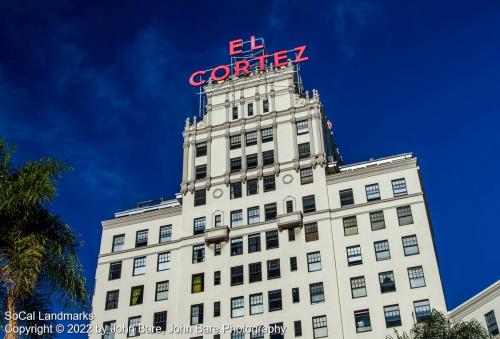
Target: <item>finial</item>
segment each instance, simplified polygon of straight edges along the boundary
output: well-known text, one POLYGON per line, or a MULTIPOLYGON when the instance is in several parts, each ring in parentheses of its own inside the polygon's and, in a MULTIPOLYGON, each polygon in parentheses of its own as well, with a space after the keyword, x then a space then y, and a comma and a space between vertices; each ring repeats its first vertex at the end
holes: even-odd
POLYGON ((309 92, 307 89, 305 92, 306 99, 309 99, 309 92))
POLYGON ((189 129, 190 125, 190 119, 188 116, 185 121, 185 130, 189 129))

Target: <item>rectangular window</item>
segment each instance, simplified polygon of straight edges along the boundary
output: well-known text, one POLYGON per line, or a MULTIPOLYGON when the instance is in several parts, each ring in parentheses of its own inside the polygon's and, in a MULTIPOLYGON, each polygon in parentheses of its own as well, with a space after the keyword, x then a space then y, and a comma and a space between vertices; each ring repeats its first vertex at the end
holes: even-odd
POLYGON ((408 225, 413 223, 413 219, 412 215, 411 208, 410 206, 405 206, 403 207, 398 207, 397 210, 398 221, 400 226, 408 225))
POLYGON ((277 216, 277 204, 275 203, 272 203, 264 205, 265 213, 265 221, 275 220, 277 216))
POLYGON ((247 212, 248 216, 248 224, 252 224, 259 223, 260 221, 260 210, 258 206, 254 207, 252 207, 248 208, 247 212))
POLYGON ((356 328, 356 332, 359 333, 370 331, 372 330, 369 311, 370 310, 367 309, 363 310, 355 311, 354 313, 356 328))
POLYGON ((161 226, 159 232, 159 243, 164 243, 170 241, 171 241, 172 235, 172 225, 167 225, 165 226, 161 226))
POLYGON ((251 253, 256 252, 260 252, 261 250, 261 238, 260 234, 253 234, 248 236, 248 252, 251 253))
POLYGON ((156 312, 154 313, 153 326, 158 329, 158 328, 162 331, 166 331, 167 321, 167 311, 164 311, 160 312, 156 312))
POLYGON ((125 234, 119 234, 121 235, 116 235, 113 237, 112 252, 115 252, 123 250, 124 246, 125 236, 125 234))
POLYGON ((268 291, 268 300, 269 304, 268 307, 270 312, 272 311, 281 310, 282 308, 282 296, 281 289, 279 290, 268 291))
POLYGON ((375 184, 367 185, 366 184, 365 189, 366 193, 367 201, 372 201, 381 199, 380 198, 380 192, 378 183, 375 184))
POLYGON ((255 145, 257 142, 257 132, 255 131, 250 131, 252 132, 247 132, 245 135, 246 146, 248 146, 255 145))
POLYGON ((244 297, 243 296, 239 297, 231 298, 231 318, 243 317, 244 315, 244 297))
POLYGON ((157 271, 168 270, 171 268, 170 253, 171 252, 162 252, 164 253, 159 253, 158 256, 157 271))
POLYGON ((266 128, 261 130, 261 135, 262 143, 268 142, 273 140, 273 129, 271 128, 266 128))
POLYGON ((268 99, 264 99, 263 102, 263 113, 265 113, 269 112, 269 103, 268 99))
POLYGON ((302 328, 301 321, 299 320, 295 321, 294 322, 294 333, 295 337, 299 337, 302 336, 302 328))
POLYGON ((410 287, 413 288, 425 287, 426 286, 424 273, 423 270, 422 266, 415 266, 417 267, 412 267, 408 268, 408 274, 410 283, 410 287))
POLYGON ((103 323, 103 332, 102 339, 113 339, 115 338, 116 326, 116 321, 108 321, 103 323))
POLYGON ((292 213, 293 211, 293 201, 291 200, 287 200, 286 203, 286 213, 292 213))
POLYGON ((121 278, 122 262, 120 261, 118 262, 116 262, 110 263, 109 269, 108 280, 112 280, 119 279, 121 278))
POLYGON ((206 222, 205 217, 200 217, 202 218, 198 218, 194 219, 193 226, 193 235, 201 234, 204 233, 206 222))
POLYGON ((356 216, 349 216, 351 217, 347 217, 343 218, 344 235, 347 236, 358 234, 358 229, 357 220, 356 216))
POLYGON ((203 262, 205 258, 205 246, 204 244, 200 244, 198 245, 194 245, 192 249, 192 261, 193 265, 195 263, 203 262))
POLYGON ((379 280, 381 293, 386 293, 396 291, 395 280, 394 276, 393 271, 389 271, 385 272, 379 273, 379 280))
POLYGON ((358 245, 349 247, 346 248, 347 254, 348 266, 352 266, 362 264, 362 260, 361 247, 358 245))
POLYGON ((205 165, 197 165, 195 169, 195 179, 197 180, 206 178, 207 172, 207 166, 205 165))
POLYGON ((258 326, 260 327, 254 327, 253 331, 250 334, 250 339, 264 339, 264 331, 262 326, 258 326))
POLYGON ((318 338, 328 337, 327 319, 326 315, 322 315, 324 316, 320 316, 314 317, 312 318, 313 332, 313 336, 315 339, 318 338))
POLYGON ((146 268, 146 257, 137 257, 139 258, 134 258, 133 265, 133 276, 141 275, 145 274, 146 268))
POLYGON ((325 300, 323 282, 318 282, 320 283, 314 283, 309 285, 310 295, 310 300, 311 304, 322 302, 325 300))
POLYGON ((193 325, 202 324, 203 322, 203 304, 197 304, 191 306, 191 320, 190 324, 193 325))
POLYGON ((313 212, 316 211, 315 199, 315 195, 312 195, 308 196, 302 197, 303 211, 305 213, 313 212))
POLYGON ((267 150, 269 151, 264 151, 262 154, 263 162, 263 166, 273 165, 274 163, 274 151, 272 150, 267 150))
POLYGON ((367 293, 365 280, 364 276, 358 276, 360 277, 355 277, 350 279, 351 290, 352 298, 356 298, 363 297, 367 296, 367 293))
POLYGON ((251 283, 255 282, 262 281, 262 272, 261 263, 259 262, 255 263, 253 263, 249 264, 249 282, 251 283))
POLYGON ((135 247, 140 247, 147 246, 148 238, 148 230, 141 230, 136 232, 136 242, 135 247))
POLYGON ((488 329, 490 335, 494 336, 499 334, 498 324, 497 323, 494 311, 493 310, 485 314, 485 319, 488 329))
POLYGON ((274 175, 270 175, 268 176, 264 176, 263 178, 264 192, 274 191, 276 188, 275 181, 275 177, 274 175))
POLYGON ((238 237, 236 238, 232 238, 230 242, 231 246, 231 256, 239 255, 243 254, 243 239, 242 237, 238 237))
POLYGON ((214 217, 214 227, 217 227, 222 226, 222 219, 221 214, 216 214, 214 217))
POLYGON ((305 134, 308 133, 308 120, 302 120, 296 122, 296 127, 297 135, 305 134))
POLYGON ((248 116, 253 116, 254 112, 253 109, 253 103, 248 103, 247 106, 247 112, 248 116))
POLYGON ((246 156, 247 165, 247 169, 253 169, 257 167, 258 163, 258 159, 257 154, 250 154, 246 156))
POLYGON ((216 242, 214 245, 214 255, 216 256, 221 255, 221 242, 216 242))
POLYGON ((399 178, 401 179, 392 180, 392 183, 393 193, 395 197, 397 196, 406 195, 407 193, 407 191, 406 182, 404 178, 399 178))
POLYGON ((239 266, 231 267, 231 286, 243 284, 244 280, 243 270, 243 266, 241 265, 239 266))
POLYGON ((295 228, 289 228, 288 231, 288 238, 289 242, 294 241, 295 241, 296 238, 295 233, 295 228))
POLYGON ((237 106, 233 106, 232 109, 232 118, 233 120, 238 119, 238 108, 237 106))
POLYGON ((268 280, 281 277, 280 276, 280 260, 278 259, 274 259, 272 260, 268 260, 267 263, 267 278, 268 280))
POLYGON ((260 314, 263 313, 263 295, 262 293, 258 293, 256 294, 252 294, 249 296, 250 302, 250 315, 260 314))
POLYGON ((106 295, 105 310, 115 309, 118 308, 119 294, 119 290, 115 290, 111 291, 108 291, 106 295))
POLYGON ((309 223, 304 225, 305 233, 305 240, 306 242, 315 241, 319 239, 319 235, 318 230, 317 223, 309 223))
POLYGON ((354 204, 353 193, 352 189, 347 189, 339 192, 340 198, 341 207, 354 204))
POLYGON ((268 337, 271 339, 284 339, 284 334, 285 332, 282 321, 278 323, 271 324, 269 325, 270 331, 274 332, 268 337))
POLYGON ((418 324, 419 323, 423 321, 430 316, 431 316, 432 313, 429 301, 427 298, 426 300, 424 300, 414 301, 414 304, 415 316, 418 324))
POLYGON ((300 302, 300 297, 299 288, 292 288, 292 301, 293 303, 297 303, 300 302))
POLYGON ((390 253, 389 244, 387 240, 382 240, 384 241, 380 241, 374 242, 374 247, 376 260, 379 261, 387 260, 391 258, 390 253))
POLYGON ((199 293, 204 291, 204 273, 201 273, 197 274, 193 274, 192 277, 192 284, 191 293, 199 293))
POLYGON ((220 301, 215 301, 213 305, 214 309, 213 308, 214 315, 213 315, 214 317, 218 317, 222 314, 221 313, 220 301))
POLYGON ((308 272, 318 271, 322 269, 321 260, 321 256, 319 251, 315 252, 312 252, 307 254, 308 269, 308 272))
POLYGON ((301 183, 302 185, 310 183, 314 182, 313 181, 313 172, 312 168, 308 167, 310 168, 304 168, 300 170, 300 175, 301 183))
POLYGON ((231 173, 238 172, 241 170, 241 157, 238 157, 230 159, 230 171, 231 173))
POLYGON ((169 282, 168 280, 166 281, 161 281, 156 283, 155 297, 155 301, 167 300, 168 299, 169 287, 169 282))
POLYGON ((214 271, 214 285, 220 285, 221 283, 221 272, 219 271, 214 271))
POLYGON ((272 230, 274 231, 267 231, 266 234, 266 248, 267 250, 275 248, 279 248, 279 235, 277 230, 272 230))
POLYGON ((204 189, 200 189, 202 190, 196 190, 194 193, 194 206, 201 206, 206 204, 206 190, 204 189))
POLYGON ((297 271, 298 267, 297 269, 297 257, 290 257, 290 270, 293 271, 297 271))
POLYGON ((127 337, 135 337, 140 335, 139 326, 140 328, 141 320, 141 316, 133 316, 135 317, 130 317, 128 320, 128 330, 127 337))
POLYGON ((203 143, 197 143, 195 147, 196 149, 196 157, 199 157, 207 155, 207 143, 205 142, 201 142, 203 143))
POLYGON ((138 305, 143 303, 144 290, 144 286, 142 285, 138 286, 135 286, 131 288, 130 301, 130 306, 133 306, 138 305))
POLYGON ((237 135, 230 136, 230 149, 237 149, 241 147, 241 134, 237 134, 237 135))
POLYGON ((401 325, 401 321, 400 314, 399 305, 392 305, 388 306, 384 306, 384 313, 386 325, 387 328, 399 326, 401 325))
POLYGON ((235 211, 231 211, 230 215, 231 219, 231 228, 243 226, 243 214, 242 210, 237 210, 235 211))
POLYGON ((247 195, 249 196, 254 195, 259 193, 258 187, 259 189, 259 184, 258 179, 251 179, 247 181, 247 195))
POLYGON ((405 256, 416 255, 414 254, 419 254, 419 248, 417 239, 416 235, 411 235, 409 236, 402 237, 402 239, 403 247, 405 256))
POLYGON ((310 156, 310 146, 309 142, 305 142, 307 143, 302 143, 298 145, 298 151, 299 159, 301 159, 306 158, 310 156))
POLYGON ((369 213, 370 220, 372 232, 373 231, 381 229, 385 229, 385 221, 383 211, 375 211, 377 212, 373 212, 369 213))

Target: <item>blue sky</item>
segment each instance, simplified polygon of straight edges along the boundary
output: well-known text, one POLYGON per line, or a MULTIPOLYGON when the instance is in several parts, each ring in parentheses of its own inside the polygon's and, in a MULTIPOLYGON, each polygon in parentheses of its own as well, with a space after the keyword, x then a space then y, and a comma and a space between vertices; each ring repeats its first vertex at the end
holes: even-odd
POLYGON ((17 146, 16 163, 52 154, 75 168, 61 181, 58 198, 51 208, 80 233, 84 244, 80 252, 89 284, 92 289, 101 230, 100 221, 113 217, 111 213, 135 206, 138 201, 161 197, 171 198, 178 191, 181 178, 182 144, 181 133, 185 117, 197 115, 197 98, 187 79, 191 72, 228 62, 228 40, 253 35, 264 37, 270 51, 292 48, 306 42, 310 60, 302 65, 302 76, 306 89, 318 89, 334 128, 345 161, 353 162, 410 151, 419 158, 436 237, 437 252, 448 306, 454 307, 498 279, 500 263, 498 249, 500 213, 498 167, 500 95, 500 5, 494 1, 331 1, 312 1, 255 1, 251 3, 159 1, 141 2, 38 2, 1 1, 0 6, 0 135, 17 146))

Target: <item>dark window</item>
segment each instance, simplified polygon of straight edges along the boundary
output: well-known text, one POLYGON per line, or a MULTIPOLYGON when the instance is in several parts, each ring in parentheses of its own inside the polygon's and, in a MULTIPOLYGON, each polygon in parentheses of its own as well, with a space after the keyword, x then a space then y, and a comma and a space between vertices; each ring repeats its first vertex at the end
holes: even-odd
POLYGON ((308 167, 310 168, 304 168, 300 170, 300 175, 301 183, 302 185, 310 183, 314 182, 313 181, 313 172, 312 168, 308 167))
POLYGON ((142 285, 138 286, 135 286, 131 288, 130 301, 130 306, 138 305, 143 303, 144 290, 144 286, 142 285))
POLYGON ((268 150, 270 151, 265 151, 262 153, 263 161, 263 166, 272 165, 274 164, 274 151, 272 150, 268 150))
POLYGON ((302 328, 301 321, 299 320, 295 321, 294 322, 294 333, 295 337, 299 337, 302 336, 302 328))
POLYGON ((279 246, 279 237, 277 229, 272 231, 270 231, 266 232, 266 248, 267 250, 280 247, 279 246))
POLYGON ((423 270, 422 266, 415 266, 417 267, 412 267, 408 268, 408 274, 410 283, 410 287, 413 288, 425 287, 426 286, 424 273, 423 270))
POLYGON ((247 165, 247 169, 253 169, 257 167, 258 163, 258 159, 257 154, 250 154, 246 156, 247 165))
POLYGON ((204 244, 200 244, 198 245, 194 245, 192 249, 192 263, 196 263, 203 262, 205 258, 205 246, 204 244))
POLYGON ((270 324, 269 327, 270 328, 272 332, 269 337, 271 339, 284 339, 284 334, 285 330, 283 330, 283 323, 282 322, 278 323, 270 324))
POLYGON ((369 214, 371 226, 372 231, 373 231, 386 228, 385 227, 385 221, 383 211, 375 211, 377 212, 372 212, 369 214))
POLYGON ((297 269, 297 258, 295 257, 290 257, 290 270, 292 271, 296 271, 297 269))
POLYGON ((203 323, 203 304, 197 304, 191 306, 191 320, 190 324, 192 325, 201 324, 203 323))
POLYGON ((114 333, 116 330, 116 321, 112 320, 114 321, 111 321, 103 322, 103 330, 102 339, 114 339, 114 333))
POLYGON ((396 196, 405 195, 407 194, 407 190, 406 183, 404 178, 402 178, 400 179, 392 180, 393 195, 396 196))
POLYGON ((417 239, 416 235, 412 235, 403 237, 402 238, 403 247, 405 256, 413 255, 419 253, 419 248, 417 239))
POLYGON ((221 283, 221 272, 219 271, 215 271, 214 274, 214 285, 220 285, 221 283))
POLYGON ((105 310, 115 309, 118 307, 119 295, 119 290, 115 290, 111 291, 108 291, 106 295, 105 310))
POLYGON ((292 213, 293 211, 293 201, 291 200, 287 200, 286 203, 286 213, 292 213))
POLYGON ((247 110, 248 116, 253 116, 254 113, 253 108, 253 103, 248 103, 247 106, 247 110))
POLYGON ((230 199, 242 198, 242 183, 240 182, 235 182, 230 184, 230 199))
POLYGON ((237 149, 241 147, 241 134, 237 134, 237 135, 230 136, 230 149, 237 149))
POLYGON ((160 312, 155 312, 154 314, 153 325, 157 330, 158 328, 162 331, 166 331, 167 321, 167 311, 164 311, 160 312))
POLYGON ((379 185, 377 184, 373 184, 369 185, 366 185, 365 188, 366 193, 367 201, 379 200, 380 198, 380 194, 379 185))
POLYGON ((269 312, 279 310, 283 309, 282 308, 282 297, 281 290, 274 290, 268 292, 269 312))
POLYGON ((201 142, 203 143, 197 143, 195 147, 196 147, 196 157, 199 157, 207 155, 207 143, 205 142, 201 142))
POLYGON ((339 192, 341 206, 345 206, 354 204, 353 194, 352 189, 347 189, 339 192))
POLYGON ((148 240, 148 230, 141 230, 136 232, 136 242, 135 247, 138 247, 147 246, 148 240))
POLYGON ((374 247, 376 260, 379 261, 387 260, 391 258, 390 253, 389 244, 387 240, 382 240, 384 241, 380 241, 374 242, 374 247))
POLYGON ((311 304, 322 302, 325 300, 323 282, 318 282, 320 283, 314 283, 309 285, 310 295, 310 300, 311 304))
POLYGON ((241 157, 236 157, 238 158, 234 158, 230 159, 230 169, 231 173, 240 171, 241 169, 241 157))
POLYGON ((246 146, 248 146, 255 145, 257 142, 257 132, 255 131, 251 131, 253 132, 247 132, 245 135, 246 142, 246 146))
POLYGON ((274 259, 272 260, 268 260, 267 263, 267 277, 268 281, 270 279, 279 278, 280 276, 280 260, 278 259, 274 259))
POLYGON ((387 328, 399 326, 401 325, 401 321, 400 314, 399 305, 392 305, 388 306, 384 306, 384 313, 386 325, 387 328))
POLYGON ((169 241, 171 241, 172 233, 172 227, 171 225, 167 225, 165 226, 161 226, 159 232, 159 243, 163 243, 169 241))
POLYGON ((349 216, 351 217, 347 217, 343 218, 344 235, 347 236, 358 234, 358 229, 357 220, 356 216, 349 216))
POLYGON ((256 294, 252 294, 249 296, 250 302, 250 315, 259 314, 263 313, 263 295, 262 293, 258 293, 256 294))
POLYGON ((269 112, 269 103, 268 99, 264 99, 263 102, 263 113, 265 113, 269 112))
POLYGON ((250 253, 257 252, 261 251, 261 239, 260 234, 253 234, 248 236, 248 252, 250 253))
POLYGON ((354 277, 350 279, 351 291, 352 298, 358 298, 367 296, 366 284, 364 276, 360 276, 358 277, 354 277))
POLYGON ((255 263, 253 263, 249 264, 249 281, 250 283, 260 281, 262 281, 262 272, 261 263, 259 262, 255 263))
POLYGON ((289 228, 288 231, 288 240, 291 241, 295 241, 295 229, 293 228, 289 228))
POLYGON ((231 286, 242 284, 243 284, 244 279, 243 272, 243 266, 241 265, 239 266, 231 267, 231 286))
POLYGON ((196 190, 194 193, 194 206, 198 206, 205 205, 206 203, 206 190, 204 189, 200 189, 202 190, 196 190))
POLYGON ((259 223, 260 221, 260 210, 258 206, 254 207, 252 207, 248 208, 247 213, 248 222, 249 226, 251 224, 259 223))
POLYGON ((128 330, 127 337, 135 337, 140 335, 140 333, 139 329, 141 322, 141 316, 136 316, 128 318, 128 330))
POLYGON ((121 261, 119 262, 110 263, 109 270, 108 280, 111 280, 120 279, 121 275, 122 263, 121 261))
POLYGON ((233 120, 238 119, 238 108, 237 106, 233 106, 232 109, 232 118, 233 120))
POLYGON ((268 142, 273 140, 273 129, 271 128, 266 128, 261 130, 261 138, 263 143, 268 142))
POLYGON ((264 192, 267 192, 272 191, 276 189, 275 182, 275 177, 274 175, 270 175, 268 176, 264 176, 263 179, 264 188, 264 192))
POLYGON ((253 195, 258 194, 258 192, 259 184, 258 179, 251 179, 247 181, 247 195, 253 195))
POLYGON ((214 227, 217 227, 222 226, 222 218, 221 214, 216 214, 214 217, 214 227))
POLYGON ((493 310, 485 314, 485 319, 490 335, 494 336, 499 334, 498 324, 497 323, 494 311, 493 310))
POLYGON ((193 233, 194 235, 203 233, 205 229, 205 223, 206 225, 205 217, 200 217, 202 218, 198 218, 194 219, 193 226, 193 233))
POLYGON ((354 313, 356 328, 356 332, 359 333, 370 331, 372 330, 369 311, 368 309, 364 309, 366 310, 355 311, 354 313))
POLYGON ((315 252, 312 252, 307 254, 308 269, 308 272, 312 272, 321 270, 322 269, 321 260, 321 256, 319 251, 315 252))
POLYGON ((413 223, 413 219, 412 215, 411 208, 410 206, 405 206, 403 207, 398 207, 397 209, 398 221, 400 226, 408 225, 413 223))
POLYGON ((306 120, 296 121, 296 129, 297 135, 305 134, 308 133, 308 121, 306 120))
POLYGON ((350 266, 362 264, 362 259, 361 248, 358 244, 357 246, 353 246, 349 247, 346 248, 347 254, 348 266, 350 266))
POLYGON ((146 257, 137 257, 139 258, 134 258, 133 265, 133 276, 141 275, 145 274, 146 266, 146 257))
POLYGON ((379 273, 379 280, 381 293, 386 293, 396 291, 395 280, 394 276, 393 271, 389 271, 385 272, 379 273))
POLYGON ((417 323, 419 323, 430 317, 432 313, 429 301, 427 298, 426 300, 424 300, 414 301, 414 304, 415 316, 417 320, 417 323))
POLYGON ((221 313, 221 310, 220 303, 218 300, 216 303, 215 301, 213 305, 214 307, 213 311, 214 313, 213 317, 219 317, 221 313))
POLYGON ((317 223, 309 223, 304 225, 305 233, 305 240, 306 242, 315 241, 319 239, 319 237, 317 223))
POLYGON ((308 196, 302 197, 303 211, 305 213, 312 212, 316 211, 315 199, 315 195, 312 195, 308 196))
POLYGON ((306 143, 302 143, 298 145, 298 151, 299 159, 306 158, 310 156, 310 146, 308 142, 306 143))
POLYGON ((239 255, 243 254, 243 239, 242 237, 238 237, 236 238, 232 238, 231 241, 231 256, 239 255))
POLYGON ((300 302, 300 296, 299 289, 297 286, 296 288, 292 288, 292 301, 293 303, 297 303, 300 302))
POLYGON ((221 254, 221 242, 216 242, 214 245, 214 255, 217 256, 221 254))
POLYGON ((271 220, 275 220, 277 215, 277 207, 276 203, 272 203, 264 205, 265 213, 265 220, 267 221, 271 220))
POLYGON ((155 297, 155 301, 167 300, 168 298, 169 286, 169 282, 168 280, 166 281, 161 281, 156 283, 155 297))
POLYGON ((198 165, 200 166, 196 166, 196 172, 195 177, 197 180, 206 178, 207 172, 207 166, 205 165, 198 165))
POLYGON ((124 246, 125 236, 124 234, 119 234, 121 235, 116 235, 113 237, 112 252, 115 252, 123 250, 124 246))
POLYGON ((197 274, 193 274, 192 277, 192 284, 191 293, 199 293, 204 291, 204 273, 201 273, 197 274))

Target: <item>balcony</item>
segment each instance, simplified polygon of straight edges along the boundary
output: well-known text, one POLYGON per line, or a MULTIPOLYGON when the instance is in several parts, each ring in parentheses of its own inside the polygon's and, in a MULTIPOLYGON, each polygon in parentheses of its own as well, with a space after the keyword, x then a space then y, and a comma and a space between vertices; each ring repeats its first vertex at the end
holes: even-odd
POLYGON ((216 227, 205 229, 205 242, 207 245, 218 242, 223 241, 227 241, 229 237, 229 227, 225 226, 218 226, 220 227, 216 227))
POLYGON ((290 229, 290 228, 301 227, 303 226, 303 219, 302 212, 298 211, 297 212, 293 212, 281 215, 277 217, 277 222, 279 230, 290 229))

